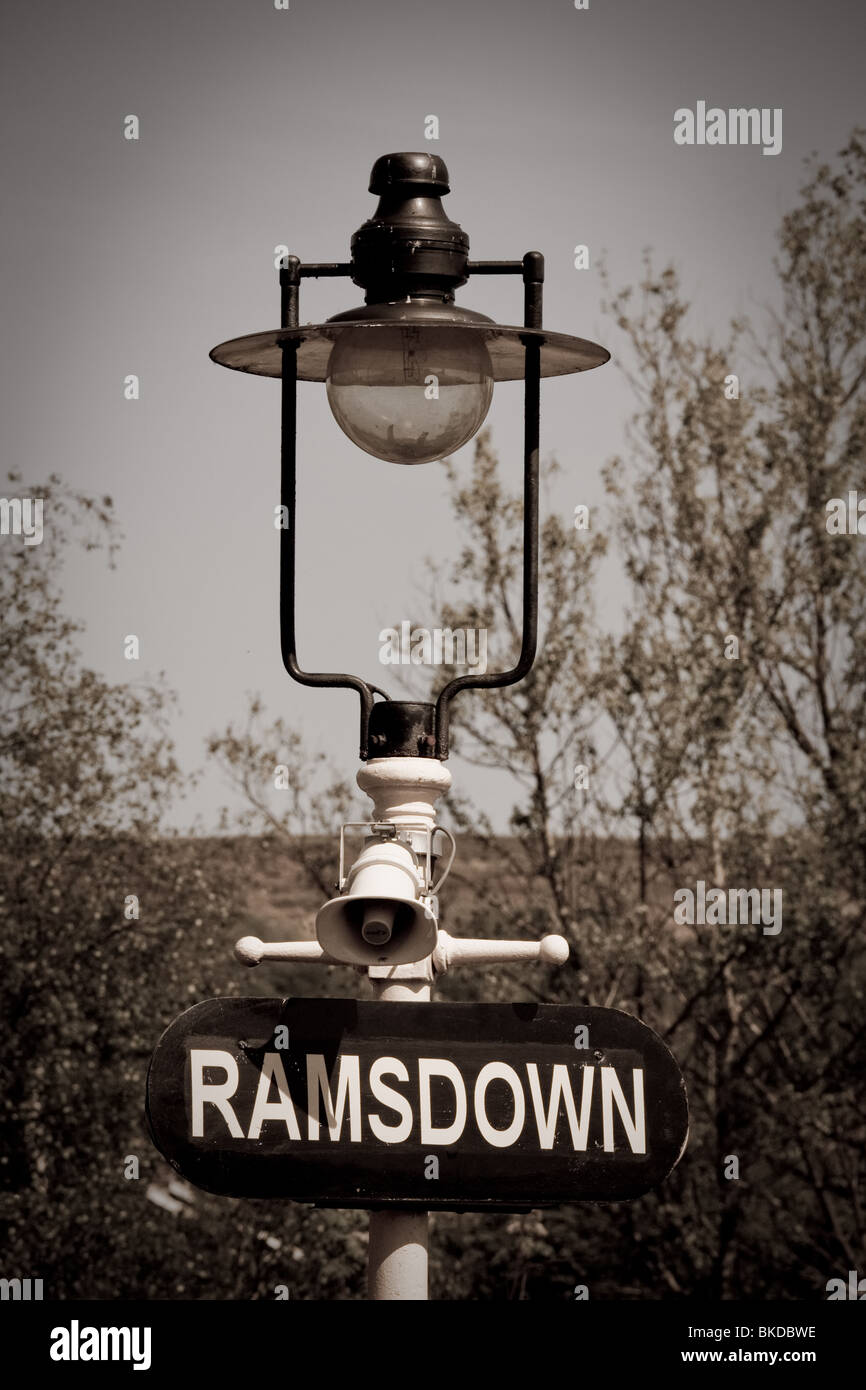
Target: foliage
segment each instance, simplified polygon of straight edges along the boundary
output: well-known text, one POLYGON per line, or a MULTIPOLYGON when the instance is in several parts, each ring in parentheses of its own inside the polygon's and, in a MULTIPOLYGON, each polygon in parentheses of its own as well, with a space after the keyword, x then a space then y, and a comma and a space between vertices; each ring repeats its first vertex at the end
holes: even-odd
MULTIPOLYGON (((589 1001, 638 1013, 668 1040, 687 1077, 693 1124, 686 1156, 662 1189, 635 1202, 505 1217, 439 1215, 433 1219, 433 1292, 443 1298, 572 1299, 579 1283, 595 1298, 820 1298, 829 1279, 866 1264, 862 1207, 866 825, 866 581, 861 538, 828 532, 827 501, 866 490, 866 144, 858 131, 834 164, 816 163, 780 232, 780 313, 768 312, 761 329, 735 322, 719 341, 697 335, 675 268, 647 264, 641 286, 608 295, 636 401, 627 456, 607 468, 611 513, 580 532, 554 514, 543 520, 541 643, 532 676, 509 690, 460 695, 455 708, 455 751, 508 777, 514 802, 505 838, 466 800, 451 799, 452 822, 465 833, 445 904, 451 931, 568 936, 573 956, 565 970, 456 972, 443 985, 444 996, 589 1001), (782 889, 783 930, 676 922, 674 893, 699 881, 718 886, 782 889), (600 562, 607 544, 620 557, 631 592, 623 629, 614 636, 602 605, 600 562)), ((65 545, 116 546, 110 499, 82 498, 53 477, 42 491, 48 525, 41 547, 3 538, 0 854, 0 996, 7 1025, 0 1106, 0 1205, 7 1275, 44 1277, 49 1297, 272 1297, 280 1284, 294 1297, 359 1297, 365 1238, 363 1215, 213 1198, 176 1185, 147 1140, 141 1109, 147 1059, 162 1026, 195 999, 241 990, 229 947, 250 913, 238 864, 246 842, 167 836, 160 817, 181 782, 165 729, 171 699, 163 689, 109 684, 82 666, 57 577, 65 545), (123 917, 130 894, 141 903, 138 921, 123 917), (123 1177, 128 1156, 140 1159, 140 1178, 123 1177)), ((268 724, 256 698, 246 725, 211 737, 207 750, 249 803, 238 829, 259 835, 260 853, 316 897, 332 892, 335 825, 349 812, 350 790, 283 720, 268 724), (276 764, 287 768, 287 789, 273 796, 276 764)), ((509 662, 519 646, 521 503, 503 485, 489 435, 482 434, 468 479, 447 466, 455 517, 467 540, 456 564, 433 575, 442 624, 487 627, 493 661, 509 662)), ((279 987, 264 970, 255 988, 279 987)))
MULTIPOLYGON (((540 678, 463 709, 461 752, 482 764, 499 745, 525 791, 510 817, 516 840, 505 871, 480 895, 512 935, 517 924, 568 933, 581 968, 544 979, 542 997, 583 999, 635 1011, 663 1033, 683 1066, 691 1099, 692 1135, 685 1160, 662 1190, 620 1211, 563 1214, 556 1249, 573 1251, 573 1267, 594 1291, 636 1289, 634 1296, 815 1297, 838 1271, 862 1266, 864 894, 864 642, 866 579, 857 537, 828 534, 826 503, 854 489, 865 495, 863 431, 866 402, 866 150, 856 134, 835 168, 814 168, 800 204, 782 223, 780 275, 785 309, 748 373, 741 364, 755 331, 736 323, 721 346, 688 336, 689 311, 672 266, 657 273, 648 259, 639 295, 623 290, 608 306, 627 340, 624 354, 637 400, 628 463, 615 459, 608 469, 615 540, 633 592, 624 633, 617 640, 590 623, 584 579, 597 552, 574 539, 581 572, 568 583, 567 541, 559 523, 548 523, 543 574, 548 603, 540 678), (689 926, 673 921, 674 893, 702 879, 709 885, 781 888, 784 928, 770 936, 759 925, 689 926), (567 785, 577 747, 589 769, 589 791, 569 797, 550 793, 567 785), (520 876, 530 886, 522 913, 506 910, 520 876), (745 385, 738 400, 724 390, 734 363, 745 385), (739 1181, 724 1176, 731 1155, 741 1164, 739 1181)), ((508 621, 508 587, 497 587, 482 518, 492 497, 502 530, 496 551, 512 554, 519 518, 517 499, 499 498, 497 470, 482 439, 469 489, 455 487, 454 507, 481 542, 466 550, 461 572, 486 622, 499 631, 508 621)), ((466 1263, 506 1297, 489 1236, 466 1263)), ((551 1260, 547 1216, 525 1257, 532 1277, 551 1260)), ((490 973, 485 998, 514 989, 490 973)))
POLYGON ((0 572, 3 685, 0 757, 5 793, 0 805, 0 1002, 7 1032, 0 1068, 0 1219, 5 1277, 42 1277, 47 1298, 270 1298, 281 1284, 296 1298, 310 1287, 337 1297, 360 1291, 362 1248, 359 1216, 309 1212, 281 1204, 226 1201, 184 1188, 172 1198, 173 1175, 154 1150, 146 1131, 143 1104, 147 1062, 160 1033, 177 1014, 204 997, 239 992, 239 972, 230 955, 239 908, 228 840, 194 840, 166 834, 160 816, 181 781, 164 728, 170 699, 161 689, 109 684, 83 667, 73 641, 79 626, 62 615, 61 564, 64 548, 78 539, 90 549, 117 544, 110 498, 95 503, 52 478, 42 489, 46 522, 43 545, 31 547, 4 536, 0 572), (138 900, 139 919, 123 915, 130 894, 138 900))

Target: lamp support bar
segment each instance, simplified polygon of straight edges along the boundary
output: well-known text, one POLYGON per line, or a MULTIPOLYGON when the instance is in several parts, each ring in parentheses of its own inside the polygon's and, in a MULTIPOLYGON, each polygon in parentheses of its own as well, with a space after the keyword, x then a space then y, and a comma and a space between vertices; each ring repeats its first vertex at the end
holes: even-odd
MULTIPOLYGON (((367 757, 367 730, 375 692, 389 698, 385 692, 357 677, 344 673, 313 673, 304 671, 297 661, 295 623, 296 522, 297 354, 297 342, 288 341, 282 347, 281 400, 281 503, 285 510, 286 525, 280 531, 280 622, 282 659, 287 672, 295 681, 308 686, 347 688, 357 690, 361 703, 361 758, 367 757)), ((282 327, 294 327, 298 324, 300 276, 303 270, 297 257, 286 257, 286 265, 280 272, 282 327)), ((331 267, 310 267, 327 271, 331 267)))
MULTIPOLYGON (((499 688, 519 682, 532 668, 537 646, 540 376, 540 343, 524 339, 524 540, 522 642, 517 662, 508 672, 456 677, 445 686, 433 707, 395 702, 379 687, 347 673, 310 673, 299 667, 296 651, 295 612, 296 526, 297 340, 282 343, 281 402, 281 502, 286 511, 286 523, 280 534, 280 620, 282 660, 289 675, 302 685, 357 690, 361 703, 360 756, 365 762, 370 755, 370 720, 376 693, 393 706, 398 725, 405 725, 412 745, 410 752, 443 760, 448 757, 450 704, 455 695, 464 689, 499 688)), ((521 261, 468 262, 467 274, 521 274, 524 282, 524 327, 541 328, 544 260, 540 252, 528 252, 521 261)), ((352 263, 302 263, 297 256, 286 256, 280 270, 281 327, 296 328, 299 324, 299 289, 301 278, 353 276, 352 263)), ((387 743, 387 738, 378 733, 377 739, 387 743)))
MULTIPOLYGON (((524 385, 523 607, 521 648, 516 665, 506 672, 455 678, 444 687, 437 700, 435 713, 436 757, 443 760, 448 757, 450 701, 463 689, 498 688, 519 682, 531 669, 536 653, 538 617, 539 440, 540 426, 540 347, 537 341, 526 339, 524 343, 525 362, 524 385)), ((529 252, 524 257, 521 266, 524 282, 524 327, 539 329, 542 325, 542 307, 544 259, 540 252, 529 252)))

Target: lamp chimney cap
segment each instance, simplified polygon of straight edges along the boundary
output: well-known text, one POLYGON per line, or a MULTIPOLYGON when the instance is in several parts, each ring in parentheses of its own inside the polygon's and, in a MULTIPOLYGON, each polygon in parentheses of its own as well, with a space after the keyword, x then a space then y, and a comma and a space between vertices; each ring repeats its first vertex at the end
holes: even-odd
POLYGON ((378 196, 388 193, 397 185, 430 185, 440 195, 450 192, 448 169, 440 156, 426 153, 400 152, 383 155, 374 162, 370 178, 369 191, 378 196))

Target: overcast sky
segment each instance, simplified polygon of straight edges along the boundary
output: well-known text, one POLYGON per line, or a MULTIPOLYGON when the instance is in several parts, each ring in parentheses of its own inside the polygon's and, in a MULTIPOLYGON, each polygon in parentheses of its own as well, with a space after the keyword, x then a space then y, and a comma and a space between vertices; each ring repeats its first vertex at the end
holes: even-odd
MULTIPOLYGON (((350 236, 376 205, 366 188, 373 160, 391 150, 428 150, 444 157, 452 179, 446 210, 469 233, 473 259, 518 258, 530 248, 546 254, 545 321, 552 328, 592 338, 619 352, 619 334, 602 313, 596 263, 603 252, 616 284, 636 278, 645 246, 678 265, 702 329, 718 329, 771 296, 774 237, 782 213, 794 203, 808 153, 833 154, 863 113, 864 18, 861 0, 595 0, 582 12, 569 0, 293 0, 286 12, 263 0, 79 0, 74 4, 5 0, 3 27, 3 459, 34 487, 53 469, 77 487, 113 495, 126 540, 113 575, 99 558, 76 558, 66 576, 69 612, 86 620, 85 661, 115 682, 164 673, 181 700, 174 732, 184 767, 206 766, 203 781, 175 818, 211 824, 228 791, 205 758, 204 738, 244 712, 247 691, 260 690, 271 712, 285 715, 347 775, 357 768, 357 697, 304 689, 291 683, 280 662, 277 615, 279 446, 279 385, 215 367, 207 353, 218 341, 279 323, 274 247, 284 242, 304 260, 346 260, 350 236), (675 109, 699 103, 783 109, 782 153, 766 157, 759 147, 678 147, 673 138, 675 109), (141 661, 123 660, 123 637, 140 636, 141 661), (126 374, 140 375, 141 400, 124 400, 126 374), (574 270, 575 244, 589 245, 591 269, 574 270), (140 117, 140 140, 123 139, 126 115, 140 117), (424 140, 426 115, 439 117, 439 141, 424 140)), ((435 626, 438 616, 417 601, 427 554, 448 555, 455 547, 440 467, 394 468, 354 449, 331 418, 322 386, 302 385, 299 448, 299 654, 307 669, 350 669, 380 680, 378 631, 396 615, 435 626)), ((632 399, 615 365, 543 385, 541 447, 564 465, 551 501, 570 517, 576 502, 600 502, 602 463, 619 448, 632 399)), ((508 477, 520 478, 520 387, 498 387, 489 419, 508 477)), ((521 313, 520 280, 482 279, 458 291, 458 302, 514 324, 521 313)), ((347 280, 302 284, 301 321, 319 320, 362 300, 347 280)), ((451 772, 495 814, 511 797, 505 777, 471 771, 453 759, 451 772)), ((612 571, 601 618, 616 629, 626 592, 612 571)))

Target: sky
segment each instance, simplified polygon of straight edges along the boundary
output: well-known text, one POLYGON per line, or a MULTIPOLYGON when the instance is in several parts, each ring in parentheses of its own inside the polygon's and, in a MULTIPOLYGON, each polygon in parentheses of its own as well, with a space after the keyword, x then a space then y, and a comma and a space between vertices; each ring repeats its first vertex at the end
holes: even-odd
MULTIPOLYGON (((278 326, 280 305, 273 253, 283 243, 304 260, 347 260, 350 236, 376 205, 366 186, 374 159, 393 150, 423 150, 444 157, 452 183, 445 210, 469 233, 472 259, 518 258, 532 248, 546 254, 545 324, 605 344, 615 360, 597 371, 542 384, 542 451, 562 464, 549 504, 568 518, 582 501, 603 527, 601 468, 620 449, 633 397, 616 364, 622 336, 604 312, 598 268, 603 257, 616 286, 636 281, 645 248, 677 266, 699 330, 723 334, 728 320, 772 301, 775 231, 802 183, 807 155, 831 156, 865 117, 863 96, 864 12, 858 0, 593 0, 581 11, 569 0, 292 0, 285 11, 269 0, 86 0, 73 5, 6 0, 2 24, 3 316, 2 459, 34 489, 53 470, 76 488, 113 497, 124 540, 114 572, 97 556, 73 556, 63 576, 68 611, 86 624, 79 644, 86 663, 114 683, 164 677, 180 701, 172 729, 182 765, 204 775, 172 818, 213 829, 219 806, 239 804, 205 753, 206 736, 241 718, 254 690, 349 778, 357 767, 357 697, 293 685, 280 664, 278 621, 279 384, 225 370, 207 359, 218 341, 278 326), (782 149, 675 144, 674 111, 695 106, 782 108, 782 149), (140 377, 140 400, 124 399, 126 375, 140 377), (126 635, 139 636, 140 660, 124 659, 126 635), (589 247, 589 269, 574 269, 575 245, 589 247), (139 117, 139 139, 124 139, 125 117, 139 117), (438 116, 439 139, 425 139, 427 116, 438 116)), ((435 627, 438 616, 422 602, 427 556, 442 561, 458 549, 439 464, 405 469, 370 458, 340 434, 319 384, 300 386, 298 648, 307 669, 347 669, 380 681, 378 632, 398 616, 435 627)), ((521 390, 498 386, 488 419, 506 478, 518 487, 521 468, 521 390)), ((520 279, 482 278, 458 290, 458 302, 510 324, 521 321, 520 279)), ((505 777, 452 759, 454 781, 502 825, 512 792, 505 777)), ((358 287, 337 279, 302 284, 300 321, 318 321, 362 301, 358 287)), ((616 631, 628 594, 614 560, 601 594, 601 621, 616 631)), ((467 469, 472 445, 456 457, 467 469)))

